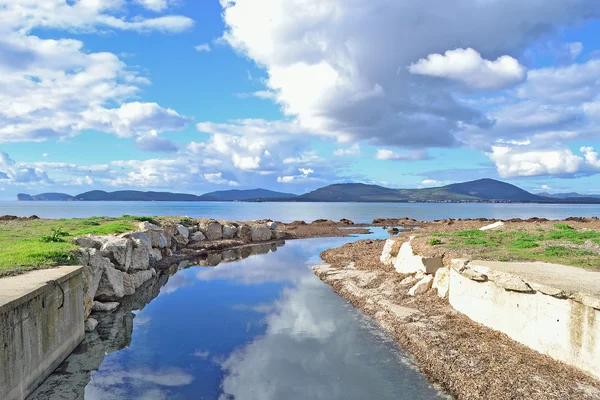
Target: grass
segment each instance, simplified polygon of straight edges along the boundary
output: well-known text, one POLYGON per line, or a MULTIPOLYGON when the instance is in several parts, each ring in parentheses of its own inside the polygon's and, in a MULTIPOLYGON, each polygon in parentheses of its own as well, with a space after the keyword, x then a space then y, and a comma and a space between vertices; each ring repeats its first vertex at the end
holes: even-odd
POLYGON ((10 275, 30 270, 46 268, 59 265, 71 265, 77 262, 73 254, 77 247, 72 241, 73 237, 89 234, 104 235, 124 233, 133 230, 142 217, 123 216, 118 218, 93 217, 85 219, 77 219, 14 221, 0 221, 0 276, 10 275))
POLYGON ((593 269, 600 269, 600 254, 582 246, 589 240, 600 245, 600 231, 577 229, 567 224, 555 224, 551 229, 530 231, 520 230, 491 230, 487 231, 473 230, 443 233, 433 233, 429 243, 433 240, 440 238, 446 238, 444 245, 453 250, 476 257, 501 261, 542 261, 576 266, 593 269))

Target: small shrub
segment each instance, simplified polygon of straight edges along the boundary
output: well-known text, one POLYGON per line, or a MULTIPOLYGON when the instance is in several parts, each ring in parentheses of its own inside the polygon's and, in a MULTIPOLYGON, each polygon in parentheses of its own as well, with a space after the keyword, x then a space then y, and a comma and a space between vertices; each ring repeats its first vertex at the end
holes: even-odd
POLYGON ((514 240, 513 240, 510 245, 512 248, 519 249, 528 249, 535 248, 539 247, 539 244, 533 240, 531 239, 519 238, 514 240))
POLYGON ((192 220, 190 218, 186 217, 185 217, 180 220, 180 224, 184 225, 188 225, 192 223, 192 220))
POLYGON ((72 265, 76 263, 76 258, 74 254, 70 252, 62 250, 60 250, 53 253, 49 254, 48 261, 55 263, 57 265, 72 265))
POLYGON ((155 220, 151 217, 143 216, 137 216, 127 215, 128 214, 124 215, 120 218, 127 220, 131 220, 141 222, 148 222, 153 223, 154 221, 155 220))
POLYGON ((575 230, 575 228, 567 224, 555 224, 554 227, 559 230, 566 231, 571 231, 575 230))
POLYGON ((433 238, 429 240, 429 245, 432 246, 441 245, 442 243, 441 239, 433 238))
POLYGON ((70 234, 64 231, 60 228, 55 228, 57 229, 52 229, 52 233, 49 235, 42 236, 40 239, 41 242, 48 243, 52 242, 56 243, 65 241, 63 238, 66 236, 70 236, 70 234))

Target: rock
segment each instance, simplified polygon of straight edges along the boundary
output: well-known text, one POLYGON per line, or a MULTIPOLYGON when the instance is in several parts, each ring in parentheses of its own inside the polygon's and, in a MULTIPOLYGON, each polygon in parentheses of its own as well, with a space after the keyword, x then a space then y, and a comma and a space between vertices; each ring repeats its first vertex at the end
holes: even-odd
POLYGON ((178 247, 176 246, 182 247, 186 247, 189 242, 189 240, 185 237, 180 235, 176 235, 174 238, 175 243, 173 243, 171 247, 172 249, 176 249, 178 247))
POLYGON ((285 232, 277 230, 273 230, 275 231, 272 231, 272 239, 275 240, 280 240, 285 238, 285 232))
POLYGON ((226 239, 230 239, 234 238, 238 231, 238 229, 236 226, 230 225, 224 225, 222 229, 223 238, 226 239))
POLYGON ((122 278, 124 290, 124 295, 126 296, 130 296, 134 294, 135 292, 135 284, 132 275, 122 272, 122 278))
POLYGON ((92 310, 95 312, 105 312, 112 311, 119 307, 120 303, 118 302, 107 302, 105 303, 97 301, 94 301, 92 310))
POLYGON ((132 239, 107 236, 102 238, 103 243, 100 250, 102 255, 110 259, 116 268, 122 271, 128 271, 131 265, 131 260, 133 245, 132 239))
POLYGON ((162 260, 163 257, 162 256, 161 252, 157 249, 152 249, 149 253, 149 262, 150 266, 151 266, 158 262, 162 260))
POLYGON ((102 276, 94 299, 100 301, 104 301, 108 302, 117 300, 123 297, 125 292, 123 284, 123 278, 122 276, 123 272, 117 270, 111 266, 112 267, 103 267, 102 276))
POLYGON ((392 235, 397 235, 400 231, 400 229, 396 227, 392 227, 388 229, 388 233, 392 235))
POLYGON ((143 270, 147 270, 150 266, 150 252, 144 243, 138 240, 134 240, 131 258, 131 262, 130 269, 134 271, 143 270))
POLYGON ((178 234, 186 239, 188 239, 190 234, 189 229, 182 225, 177 225, 176 227, 178 234))
POLYGON ((206 240, 206 238, 204 234, 202 232, 198 231, 198 232, 193 233, 190 238, 190 241, 193 242, 198 242, 206 240))
POLYGON ((169 257, 173 256, 174 252, 173 254, 173 250, 169 249, 166 249, 165 254, 168 258, 169 257))
POLYGON ((246 242, 250 242, 252 239, 252 231, 251 226, 243 224, 245 225, 240 225, 238 228, 237 237, 242 240, 246 242))
POLYGON ((93 318, 87 318, 84 324, 85 330, 87 332, 93 332, 96 328, 98 324, 97 320, 96 320, 93 318))
POLYGON ((160 248, 158 249, 166 248, 168 244, 167 239, 162 231, 156 230, 151 230, 143 232, 147 235, 151 242, 151 246, 154 248, 160 248))
POLYGON ((219 240, 223 238, 222 228, 221 224, 215 221, 210 221, 199 224, 199 230, 206 236, 207 240, 219 240))
POLYGON ((411 296, 415 296, 426 293, 431 287, 432 285, 433 279, 434 279, 432 275, 427 275, 418 282, 409 290, 408 294, 411 296))
POLYGON ((146 270, 144 271, 139 271, 135 273, 130 274, 122 273, 124 287, 125 291, 125 295, 133 295, 139 287, 141 287, 146 281, 150 280, 153 276, 153 270, 146 270))
POLYGON ((396 258, 391 255, 392 248, 395 243, 396 243, 396 239, 388 239, 385 243, 384 248, 380 257, 380 261, 385 265, 390 265, 394 264, 396 258))
POLYGON ((146 221, 142 222, 138 225, 140 230, 142 231, 153 230, 159 230, 161 229, 159 226, 146 221))
POLYGON ((450 280, 450 267, 445 267, 437 270, 433 282, 432 287, 437 290, 438 295, 440 298, 444 298, 448 295, 450 280))
POLYGON ((140 241, 149 251, 152 250, 152 242, 146 233, 142 232, 134 232, 130 234, 129 235, 131 239, 140 241))
POLYGON ((272 230, 276 230, 278 226, 277 222, 271 221, 266 224, 268 228, 272 230))
POLYGON ((506 224, 505 223, 501 221, 499 221, 492 224, 484 226, 485 227, 480 228, 480 231, 484 231, 493 229, 501 227, 506 224))
POLYGON ((486 282, 488 279, 487 275, 483 274, 472 269, 468 267, 465 267, 460 273, 465 277, 474 281, 481 282, 486 282))
POLYGON ((88 236, 83 236, 74 238, 74 243, 81 247, 86 248, 94 248, 99 249, 102 245, 101 241, 99 241, 97 237, 90 235, 86 235, 88 236))
POLYGON ((233 250, 227 250, 229 251, 224 251, 222 254, 222 260, 225 262, 231 262, 235 261, 239 259, 239 254, 237 251, 233 250))
POLYGON ((86 318, 91 313, 94 299, 96 295, 104 269, 105 268, 113 268, 113 266, 109 259, 106 258, 101 255, 100 251, 94 248, 95 249, 86 249, 80 252, 86 255, 85 259, 83 274, 84 300, 84 311, 86 318))
MULTIPOLYGON (((443 262, 441 257, 423 257, 414 253, 411 243, 408 241, 402 245, 394 263, 394 266, 397 272, 405 274, 421 271, 431 274, 435 274, 438 269, 443 267, 443 262)), ((410 240, 414 238, 412 236, 410 240)))
POLYGON ((270 229, 266 226, 262 225, 257 225, 259 226, 255 226, 251 227, 251 239, 253 242, 266 241, 271 240, 271 236, 272 234, 270 229))

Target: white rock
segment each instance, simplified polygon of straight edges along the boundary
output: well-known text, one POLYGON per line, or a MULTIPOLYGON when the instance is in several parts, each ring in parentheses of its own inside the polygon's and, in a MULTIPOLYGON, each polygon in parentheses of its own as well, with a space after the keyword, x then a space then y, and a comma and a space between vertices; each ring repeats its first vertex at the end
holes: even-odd
POLYGON ((226 239, 230 239, 234 238, 238 231, 238 229, 236 226, 230 225, 224 225, 222 229, 223 238, 226 239))
POLYGON ((395 239, 387 239, 385 243, 384 248, 380 257, 380 261, 385 265, 391 265, 395 263, 396 258, 391 255, 392 248, 394 244, 395 244, 397 240, 395 239))
POLYGON ((431 288, 433 280, 434 279, 432 275, 427 275, 413 286, 409 291, 408 294, 411 296, 416 296, 425 293, 431 288))
POLYGON ((206 240, 206 238, 204 234, 202 232, 198 231, 191 235, 190 240, 192 242, 198 242, 206 240))
POLYGON ((272 230, 276 230, 278 226, 277 222, 273 221, 267 223, 267 227, 272 230))
POLYGON ((436 273, 433 282, 432 287, 437 290, 438 295, 440 298, 444 298, 447 296, 450 286, 450 267, 439 268, 436 273))
POLYGON ((122 271, 119 271, 112 267, 104 267, 101 279, 95 296, 95 300, 102 301, 112 301, 117 300, 123 297, 125 292, 123 284, 122 271))
POLYGON ((182 225, 177 225, 176 227, 178 234, 187 239, 189 238, 189 233, 190 235, 189 229, 182 225))
POLYGON ((158 230, 162 229, 158 226, 149 222, 145 221, 140 223, 139 224, 139 228, 141 231, 152 230, 158 230))
POLYGON ((103 243, 100 251, 103 256, 109 258, 116 268, 122 271, 128 271, 131 265, 131 260, 133 245, 132 239, 111 236, 101 237, 103 243))
POLYGON ((85 330, 87 332, 91 332, 95 330, 98 324, 98 321, 93 318, 87 318, 84 324, 85 330))
POLYGON ((258 225, 260 226, 255 226, 251 227, 251 240, 254 242, 271 240, 272 235, 271 231, 268 227, 263 225, 258 225))
POLYGON ((488 225, 481 228, 480 227, 480 231, 484 231, 493 229, 501 227, 505 225, 505 223, 501 221, 499 221, 488 225))
POLYGON ((97 301, 94 301, 92 310, 96 312, 103 312, 112 311, 119 307, 120 303, 118 302, 105 302, 105 303, 97 301))
POLYGON ((219 240, 223 238, 222 228, 221 224, 215 221, 206 222, 200 223, 198 227, 200 231, 204 234, 207 240, 219 240))

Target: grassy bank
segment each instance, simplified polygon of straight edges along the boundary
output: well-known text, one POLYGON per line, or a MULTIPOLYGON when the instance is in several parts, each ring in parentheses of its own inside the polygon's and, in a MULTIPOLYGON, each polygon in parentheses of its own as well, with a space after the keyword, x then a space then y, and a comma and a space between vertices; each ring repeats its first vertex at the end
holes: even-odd
POLYGON ((19 220, 0 221, 0 276, 6 276, 30 270, 45 268, 58 265, 70 265, 76 262, 73 251, 78 247, 71 242, 74 237, 89 234, 103 235, 124 233, 135 229, 139 221, 150 219, 145 217, 124 216, 117 218, 93 217, 84 219, 36 220, 19 220))
POLYGON ((575 266, 593 269, 600 269, 600 231, 591 229, 581 229, 565 223, 556 223, 549 226, 511 229, 507 228, 486 231, 474 230, 462 230, 454 232, 434 232, 424 237, 425 243, 430 247, 445 249, 458 256, 463 256, 467 255, 471 258, 485 259, 501 261, 541 261, 575 266))

